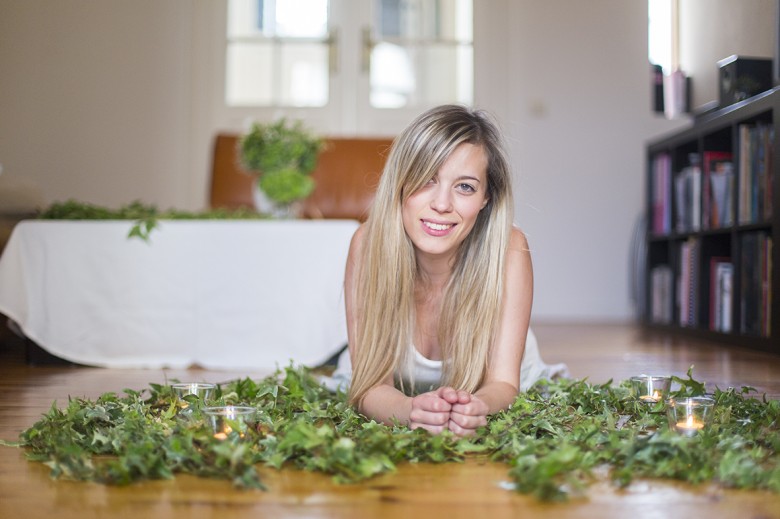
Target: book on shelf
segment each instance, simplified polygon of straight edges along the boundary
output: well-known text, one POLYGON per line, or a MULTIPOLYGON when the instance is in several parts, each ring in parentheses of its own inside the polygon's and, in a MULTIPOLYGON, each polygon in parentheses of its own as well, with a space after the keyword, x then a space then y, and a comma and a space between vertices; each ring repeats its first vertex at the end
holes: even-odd
POLYGON ((675 194, 675 231, 682 233, 692 231, 698 231, 701 227, 701 168, 699 155, 692 152, 689 156, 689 164, 677 173, 674 180, 675 194))
POLYGON ((733 163, 729 162, 724 162, 716 165, 716 169, 710 173, 710 184, 711 199, 710 228, 714 229, 732 226, 734 220, 733 216, 734 212, 734 191, 735 177, 733 163))
POLYGON ((671 156, 667 153, 659 153, 653 157, 652 166, 652 175, 651 179, 652 185, 652 232, 655 234, 668 234, 671 230, 671 205, 670 196, 671 166, 671 156))
POLYGON ((698 325, 698 317, 699 302, 698 298, 699 280, 699 265, 700 242, 698 238, 692 236, 680 244, 679 261, 678 300, 677 298, 679 321, 680 326, 691 327, 698 325))
POLYGON ((651 280, 650 294, 651 300, 651 322, 661 324, 672 324, 673 315, 673 273, 670 265, 657 265, 652 268, 650 272, 651 280))
POLYGON ((773 210, 773 156, 774 128, 772 124, 741 124, 738 128, 739 141, 738 196, 738 220, 740 224, 747 224, 766 221, 771 219, 773 210))
POLYGON ((727 333, 732 331, 733 272, 733 264, 729 257, 713 256, 710 260, 710 293, 709 326, 710 330, 727 333))
POLYGON ((705 151, 703 155, 702 174, 702 229, 716 229, 731 226, 733 219, 733 196, 734 170, 732 160, 733 156, 731 152, 715 151, 705 151))
POLYGON ((740 238, 740 309, 741 333, 746 334, 767 337, 771 336, 771 307, 773 295, 771 290, 772 274, 772 238, 766 231, 747 232, 740 238))

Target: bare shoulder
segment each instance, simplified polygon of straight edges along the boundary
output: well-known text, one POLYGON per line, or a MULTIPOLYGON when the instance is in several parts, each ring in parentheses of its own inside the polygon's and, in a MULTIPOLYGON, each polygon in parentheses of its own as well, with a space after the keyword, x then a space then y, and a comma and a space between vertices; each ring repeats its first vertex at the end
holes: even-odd
POLYGON ((361 249, 365 238, 366 228, 366 224, 362 223, 356 230, 351 238, 350 247, 349 251, 351 255, 358 253, 361 249))
POLYGON ((367 231, 367 225, 365 222, 360 224, 353 235, 352 241, 357 243, 359 246, 362 242, 367 231))
POLYGON ((346 262, 346 278, 347 286, 349 286, 352 282, 360 261, 362 248, 364 244, 366 233, 366 224, 362 223, 355 231, 351 239, 346 262))
POLYGON ((508 249, 510 252, 519 253, 526 255, 530 254, 530 250, 526 234, 520 229, 516 227, 513 227, 511 232, 508 249))
POLYGON ((532 277, 532 267, 531 252, 526 235, 523 231, 517 228, 513 228, 506 257, 506 265, 508 280, 510 282, 528 283, 532 277))
POLYGON ((528 240, 524 232, 513 226, 506 257, 506 282, 508 287, 508 293, 525 300, 533 293, 533 265, 531 259, 531 250, 528 244, 528 240))

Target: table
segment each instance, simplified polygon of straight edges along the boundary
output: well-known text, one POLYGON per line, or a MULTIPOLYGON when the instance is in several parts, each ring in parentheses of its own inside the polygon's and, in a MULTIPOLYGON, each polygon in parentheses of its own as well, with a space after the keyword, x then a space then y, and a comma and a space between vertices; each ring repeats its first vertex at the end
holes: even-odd
POLYGON ((148 242, 127 235, 134 222, 126 221, 27 221, 17 224, 0 259, 0 312, 13 321, 29 339, 51 354, 76 363, 106 367, 178 368, 196 365, 211 369, 280 368, 291 363, 311 365, 324 361, 347 341, 343 295, 343 276, 349 241, 359 223, 349 220, 166 220, 152 231, 148 242))

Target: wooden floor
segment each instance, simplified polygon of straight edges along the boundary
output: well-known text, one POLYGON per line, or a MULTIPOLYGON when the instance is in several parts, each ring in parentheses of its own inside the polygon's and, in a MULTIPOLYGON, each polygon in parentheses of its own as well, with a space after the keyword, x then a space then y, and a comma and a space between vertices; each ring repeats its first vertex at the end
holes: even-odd
MULTIPOLYGON (((404 465, 396 472, 358 485, 344 486, 334 485, 328 477, 291 470, 260 469, 269 491, 239 491, 226 482, 186 477, 119 488, 50 479, 46 466, 26 461, 20 449, 0 446, 0 518, 174 517, 178 518, 229 517, 360 517, 448 517, 556 517, 646 518, 669 517, 780 518, 780 495, 761 492, 729 491, 709 486, 695 487, 656 481, 638 481, 622 492, 602 483, 592 488, 587 498, 563 504, 544 504, 504 489, 508 472, 504 465, 476 462, 440 465, 404 465)), ((780 356, 642 333, 637 327, 622 325, 536 325, 536 330, 546 362, 567 362, 573 377, 601 383, 610 379, 621 380, 640 373, 683 375, 692 364, 695 378, 722 388, 749 385, 774 398, 780 398, 780 356)), ((0 351, 0 438, 13 441, 56 401, 65 402, 69 395, 93 398, 104 392, 146 388, 149 382, 164 382, 170 378, 218 382, 246 376, 261 376, 265 373, 164 370, 112 370, 78 367, 26 366, 20 348, 6 337, 0 351)))

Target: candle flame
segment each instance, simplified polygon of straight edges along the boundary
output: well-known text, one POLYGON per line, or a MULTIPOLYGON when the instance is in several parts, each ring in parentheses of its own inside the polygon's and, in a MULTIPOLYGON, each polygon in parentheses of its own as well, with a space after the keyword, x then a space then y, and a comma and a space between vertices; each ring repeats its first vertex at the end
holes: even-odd
POLYGON ((650 403, 655 403, 659 402, 662 398, 661 396, 661 392, 658 390, 654 390, 653 392, 646 395, 644 395, 640 396, 640 399, 645 402, 650 403))
POLYGON ((682 431, 689 432, 694 432, 703 429, 704 423, 696 419, 694 415, 690 414, 686 416, 685 421, 681 421, 676 424, 677 429, 682 431))
POLYGON ((225 440, 232 431, 232 429, 229 425, 225 424, 222 429, 222 431, 218 432, 213 435, 215 439, 221 440, 225 440))

